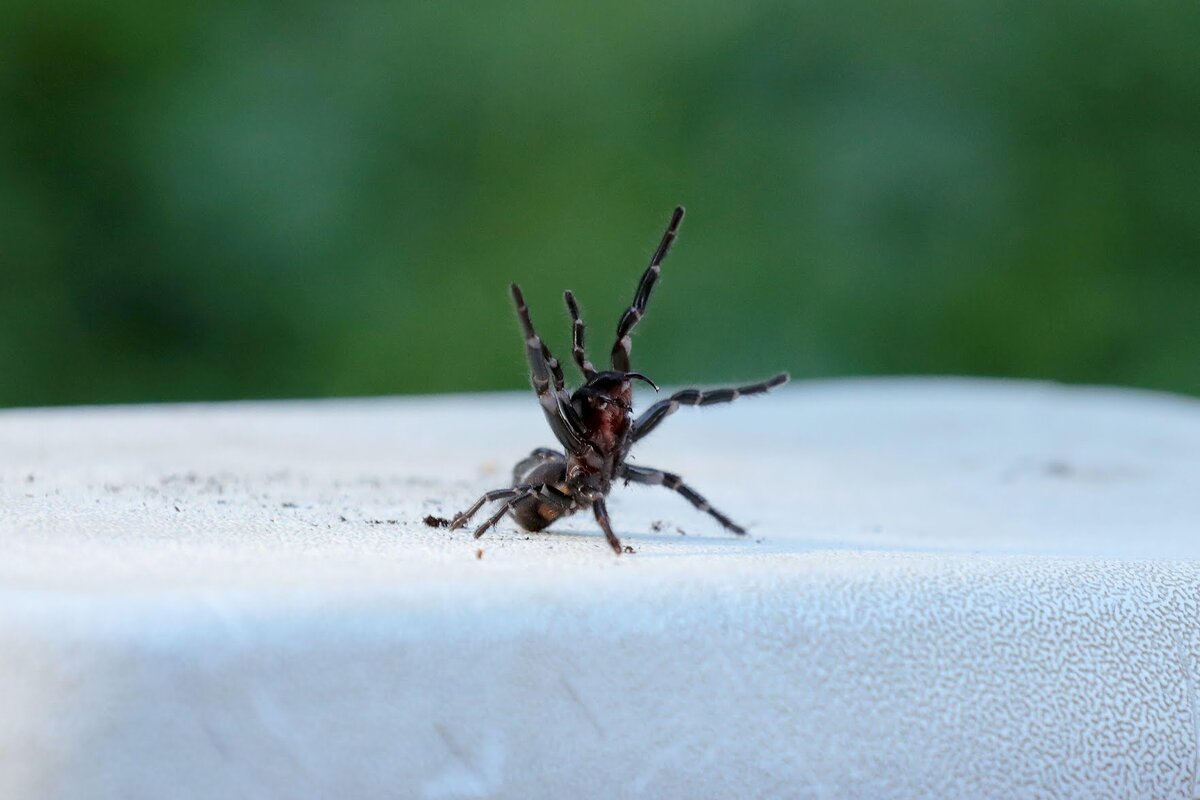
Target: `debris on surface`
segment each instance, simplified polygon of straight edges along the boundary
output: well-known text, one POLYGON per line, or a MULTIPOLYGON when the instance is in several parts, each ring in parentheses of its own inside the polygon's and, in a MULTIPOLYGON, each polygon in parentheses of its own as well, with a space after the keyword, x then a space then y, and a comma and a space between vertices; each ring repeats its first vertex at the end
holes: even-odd
POLYGON ((448 528, 451 521, 445 518, 433 515, 427 515, 423 520, 427 526, 435 528, 448 528))
POLYGON ((482 560, 484 553, 483 548, 478 548, 475 552, 475 556, 477 560, 482 560))
POLYGON ((633 554, 637 551, 630 545, 623 545, 623 552, 629 554, 633 554))

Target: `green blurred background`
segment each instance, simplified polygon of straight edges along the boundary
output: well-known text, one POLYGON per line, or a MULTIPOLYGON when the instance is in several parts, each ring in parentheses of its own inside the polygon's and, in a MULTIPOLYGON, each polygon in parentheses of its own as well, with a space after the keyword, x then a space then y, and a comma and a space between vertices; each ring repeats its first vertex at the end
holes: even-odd
POLYGON ((537 322, 561 357, 569 355, 562 289, 579 295, 598 360, 675 203, 690 211, 634 350, 635 367, 670 385, 758 378, 787 367, 798 378, 865 374, 962 373, 1125 384, 1200 393, 1200 3, 1056 2, 744 2, 562 4, 543 0, 499 4, 4 2, 0 57, 0 405, 461 391, 528 385, 506 283, 523 283, 537 322))

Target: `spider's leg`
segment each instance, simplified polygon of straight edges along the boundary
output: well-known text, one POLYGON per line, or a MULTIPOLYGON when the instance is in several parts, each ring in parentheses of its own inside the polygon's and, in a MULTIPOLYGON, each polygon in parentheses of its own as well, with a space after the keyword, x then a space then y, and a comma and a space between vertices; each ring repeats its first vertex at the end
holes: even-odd
POLYGON ((594 366, 587 358, 584 347, 584 339, 585 327, 580 314, 579 308, 572 292, 566 290, 564 297, 572 319, 573 341, 573 348, 572 352, 574 360, 586 380, 590 380, 596 373, 594 366))
POLYGON ((569 450, 577 449, 580 444, 583 425, 571 404, 569 395, 563 390, 563 376, 560 366, 535 330, 519 286, 513 283, 511 290, 526 341, 527 356, 531 370, 531 381, 548 422, 556 437, 569 450))
POLYGON ((498 500, 505 499, 522 494, 532 487, 529 485, 520 485, 505 489, 500 489, 491 491, 484 494, 469 508, 455 515, 449 526, 450 531, 463 527, 485 504, 498 500))
POLYGON ((679 475, 654 469, 623 464, 619 472, 619 477, 633 483, 652 485, 660 485, 673 490, 682 495, 698 509, 711 515, 724 527, 739 535, 745 535, 746 531, 722 513, 710 506, 706 499, 682 481, 679 475))
POLYGON ((516 464, 513 469, 514 485, 519 484, 522 477, 526 475, 535 467, 543 463, 556 460, 564 460, 564 454, 549 448, 536 448, 527 457, 516 464))
POLYGON ((540 502, 547 503, 561 507, 567 507, 571 500, 547 484, 529 484, 521 487, 514 487, 516 491, 492 516, 475 529, 474 537, 479 538, 489 529, 497 524, 505 514, 511 511, 520 503, 525 500, 536 497, 540 502))
POLYGON ((504 515, 519 501, 536 494, 539 487, 526 487, 520 491, 506 501, 494 514, 475 529, 474 533, 474 537, 478 539, 490 528, 497 524, 504 515))
POLYGON ((622 551, 622 546, 620 541, 613 531, 603 498, 593 501, 592 506, 595 517, 605 535, 610 546, 617 555, 621 555, 622 551))
POLYGON ((749 385, 705 391, 694 389, 686 389, 675 393, 669 397, 650 406, 633 424, 632 441, 636 441, 646 436, 668 416, 673 413, 682 405, 699 406, 730 402, 740 397, 764 393, 785 383, 790 379, 788 373, 781 373, 768 380, 749 385))
POLYGON ((676 237, 678 229, 684 215, 684 207, 676 207, 663 237, 639 283, 632 305, 624 312, 617 326, 616 338, 611 357, 612 368, 617 371, 626 372, 630 371, 631 332, 644 315, 649 297, 661 271, 661 265, 669 251, 676 237))

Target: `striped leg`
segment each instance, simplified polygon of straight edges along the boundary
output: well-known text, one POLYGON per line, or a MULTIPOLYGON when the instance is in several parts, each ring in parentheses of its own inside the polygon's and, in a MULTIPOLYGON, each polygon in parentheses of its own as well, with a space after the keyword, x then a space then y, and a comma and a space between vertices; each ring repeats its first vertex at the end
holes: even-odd
POLYGON ((531 382, 550 426, 556 437, 569 450, 577 449, 580 444, 583 426, 571 404, 569 396, 563 389, 564 380, 561 367, 535 330, 520 288, 515 283, 510 286, 526 341, 527 357, 531 370, 531 382))
POLYGON ((682 390, 648 408, 634 423, 632 437, 633 441, 639 440, 647 435, 667 417, 683 405, 692 406, 702 406, 730 402, 740 397, 764 393, 787 382, 789 378, 788 373, 781 373, 768 380, 745 386, 704 391, 693 389, 682 390))
POLYGON ((508 512, 519 502, 536 494, 546 487, 540 486, 527 486, 512 496, 489 518, 475 529, 474 536, 477 540, 489 529, 497 524, 504 515, 508 512))
POLYGON ((683 482, 679 475, 650 468, 633 466, 626 464, 621 467, 620 477, 629 482, 650 485, 660 485, 673 490, 682 495, 698 509, 711 515, 724 527, 739 535, 745 535, 747 531, 717 510, 711 507, 705 498, 683 482))
POLYGON ((510 488, 491 491, 484 494, 470 507, 454 517, 449 526, 449 530, 455 530, 464 526, 485 504, 495 501, 515 497, 523 494, 533 487, 529 485, 519 485, 510 488))
POLYGON ((622 546, 620 541, 613 531, 611 525, 606 506, 603 499, 596 499, 592 505, 594 514, 597 521, 605 535, 610 546, 617 555, 621 555, 622 551, 622 546))
POLYGON ((590 381, 595 375, 596 371, 593 364, 587 359, 584 347, 584 337, 585 329, 578 306, 572 292, 566 290, 564 297, 571 316, 573 329, 573 357, 585 379, 590 381))
POLYGON ((500 500, 504 501, 496 512, 475 529, 474 534, 475 538, 479 538, 489 529, 493 527, 511 510, 520 502, 529 498, 537 497, 540 501, 565 508, 570 505, 570 498, 560 493, 552 487, 545 484, 524 484, 507 489, 497 490, 486 493, 468 509, 455 516, 450 525, 451 531, 463 527, 485 503, 500 500))
POLYGON ((642 275, 633 303, 624 313, 619 321, 611 358, 612 368, 617 371, 626 372, 630 371, 631 332, 644 315, 649 297, 661 271, 661 264, 665 259, 675 239, 684 214, 684 207, 677 207, 674 211, 666 231, 646 270, 642 275))

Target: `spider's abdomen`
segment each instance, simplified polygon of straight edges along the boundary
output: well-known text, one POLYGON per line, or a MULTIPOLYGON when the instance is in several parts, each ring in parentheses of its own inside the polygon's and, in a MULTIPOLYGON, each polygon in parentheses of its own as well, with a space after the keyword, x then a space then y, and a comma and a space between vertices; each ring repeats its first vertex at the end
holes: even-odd
MULTIPOLYGON (((514 505, 510 513, 513 519, 525 530, 533 532, 541 531, 565 514, 561 507, 547 503, 536 495, 519 501, 514 505)), ((566 490, 566 465, 561 459, 542 463, 524 474, 516 477, 516 484, 546 484, 566 490)))

